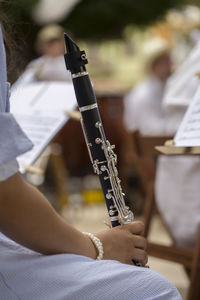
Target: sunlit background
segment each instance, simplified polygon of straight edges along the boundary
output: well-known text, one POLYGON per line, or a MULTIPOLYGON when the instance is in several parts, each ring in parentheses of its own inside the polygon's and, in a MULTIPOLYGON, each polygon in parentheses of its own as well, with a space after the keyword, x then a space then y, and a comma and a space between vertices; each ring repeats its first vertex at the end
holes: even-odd
POLYGON ((17 42, 27 45, 21 49, 20 65, 21 69, 28 61, 37 56, 34 47, 37 33, 42 26, 53 23, 58 23, 78 41, 86 49, 90 63, 88 67, 91 73, 93 80, 97 78, 99 82, 106 84, 107 80, 116 85, 116 88, 123 91, 131 87, 133 83, 139 80, 143 74, 142 70, 144 58, 141 54, 141 49, 144 41, 152 37, 158 36, 166 39, 173 48, 174 61, 175 65, 180 64, 199 38, 198 30, 199 26, 200 13, 197 5, 198 1, 168 0, 161 1, 157 0, 145 1, 129 1, 117 0, 113 1, 71 0, 60 0, 59 4, 52 0, 19 0, 4 4, 6 12, 10 17, 15 34, 19 33, 23 35, 23 40, 17 42))

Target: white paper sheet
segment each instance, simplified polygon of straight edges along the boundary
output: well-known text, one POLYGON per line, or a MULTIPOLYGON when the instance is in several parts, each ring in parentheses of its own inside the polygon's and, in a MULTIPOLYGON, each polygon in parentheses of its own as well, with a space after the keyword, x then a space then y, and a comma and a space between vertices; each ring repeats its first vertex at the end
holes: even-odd
POLYGON ((76 100, 72 83, 48 82, 44 82, 42 83, 34 83, 15 89, 11 97, 11 111, 23 130, 32 141, 34 145, 33 149, 17 158, 20 165, 20 170, 23 174, 25 171, 24 166, 28 166, 32 165, 46 147, 55 136, 69 118, 64 112, 67 110, 74 110, 76 106, 76 100))
POLYGON ((14 113, 20 113, 28 111, 43 111, 44 113, 48 111, 58 111, 62 112, 66 110, 72 110, 76 103, 76 100, 73 85, 72 83, 64 82, 47 82, 37 83, 35 82, 30 84, 23 86, 18 87, 11 92, 11 96, 10 100, 11 106, 11 111, 14 113))
POLYGON ((192 50, 184 62, 172 75, 168 80, 165 91, 163 102, 164 107, 171 106, 188 106, 191 102, 194 96, 199 85, 199 79, 195 73, 200 72, 200 41, 192 50))
POLYGON ((33 83, 25 85, 21 85, 13 89, 12 87, 11 91, 11 95, 10 99, 11 111, 14 113, 18 112, 21 113, 31 109, 32 105, 33 107, 35 103, 37 100, 41 101, 41 97, 43 93, 47 88, 48 86, 45 82, 37 83, 33 83))
POLYGON ((191 103, 186 112, 178 130, 174 138, 175 145, 178 146, 200 146, 200 84, 195 95, 191 103))
POLYGON ((15 114, 15 118, 23 129, 23 130, 31 140, 34 145, 33 149, 22 155, 17 158, 20 166, 20 170, 23 174, 25 171, 24 166, 28 166, 32 165, 46 147, 51 141, 66 122, 68 118, 65 114, 60 113, 52 115, 42 114, 44 113, 36 114, 27 114, 25 115, 15 114))
POLYGON ((42 95, 42 101, 39 100, 34 102, 34 110, 45 111, 61 111, 72 110, 76 102, 75 94, 73 86, 71 83, 66 83, 58 82, 60 83, 48 84, 47 83, 46 88, 42 95))

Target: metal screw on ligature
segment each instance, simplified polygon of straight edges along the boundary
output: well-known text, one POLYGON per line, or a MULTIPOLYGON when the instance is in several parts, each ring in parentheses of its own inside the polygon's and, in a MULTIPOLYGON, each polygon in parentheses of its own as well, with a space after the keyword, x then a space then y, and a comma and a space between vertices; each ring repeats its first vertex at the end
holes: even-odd
POLYGON ((81 57, 82 60, 87 60, 86 54, 82 54, 81 57))

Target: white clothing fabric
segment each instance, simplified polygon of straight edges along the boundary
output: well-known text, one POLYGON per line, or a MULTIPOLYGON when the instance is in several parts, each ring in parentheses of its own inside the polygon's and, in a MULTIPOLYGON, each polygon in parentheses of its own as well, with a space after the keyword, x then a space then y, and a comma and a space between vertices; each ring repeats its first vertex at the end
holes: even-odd
MULTIPOLYGON (((184 156, 161 156, 158 161, 157 168, 155 189, 157 205, 177 245, 189 247, 194 247, 200 223, 200 200, 199 202, 200 188, 199 180, 200 176, 200 157, 184 156)), ((199 85, 199 80, 195 74, 199 69, 200 67, 199 63, 200 41, 195 48, 194 47, 183 64, 171 77, 167 84, 163 102, 167 119, 166 126, 166 132, 169 134, 175 134, 181 122, 187 107, 190 103, 199 85)))
POLYGON ((0 79, 0 181, 4 180, 16 173, 18 169, 17 163, 15 159, 18 155, 22 154, 28 150, 32 148, 32 143, 23 132, 22 130, 14 118, 12 114, 8 113, 9 111, 9 90, 10 86, 7 82, 6 65, 6 59, 2 33, 1 28, 0 29, 0 64, 1 68, 0 79))
POLYGON ((13 115, 7 112, 1 112, 0 110, 0 143, 1 147, 0 156, 0 164, 4 164, 31 149, 32 148, 32 144, 31 142, 22 130, 14 118, 13 115))
MULTIPOLYGON (((200 156, 160 156, 157 163, 157 168, 155 186, 156 203, 174 239, 177 246, 191 247, 190 248, 194 247, 200 223, 200 200, 199 202, 200 188, 199 180, 200 176, 200 156)), ((175 134, 182 119, 185 111, 185 107, 175 106, 174 107, 170 106, 171 113, 168 117, 166 125, 166 131, 170 134, 175 134)))
POLYGON ((163 134, 165 126, 165 116, 162 110, 162 101, 164 89, 164 83, 155 77, 152 76, 144 81, 135 86, 125 97, 124 102, 124 122, 126 127, 128 131, 133 131, 138 130, 144 135, 149 135, 154 136, 158 135, 163 134))
POLYGON ((7 179, 13 175, 18 172, 19 167, 18 163, 16 159, 14 159, 9 162, 5 164, 0 165, 0 181, 3 181, 7 179))
POLYGON ((98 261, 82 256, 70 254, 65 254, 46 256, 37 253, 27 249, 5 238, 0 236, 0 291, 1 299, 12 300, 95 300, 176 300, 182 300, 176 289, 169 281, 151 269, 122 264, 116 261, 98 261))
POLYGON ((156 183, 155 188, 157 205, 175 241, 176 245, 190 247, 190 248, 194 247, 197 234, 199 229, 200 219, 200 203, 199 199, 200 191, 200 186, 199 182, 200 174, 200 157, 180 156, 162 156, 159 158, 156 175, 156 183))
MULTIPOLYGON (((181 298, 175 287, 166 279, 152 270, 140 267, 130 266, 114 261, 98 261, 85 257, 71 254, 49 255, 42 255, 23 247, 0 234, 0 299, 11 300, 89 300, 131 300, 180 300, 181 298)), ((31 144, 18 126, 12 115, 8 113, 4 113, 6 104, 5 97, 3 97, 5 86, 1 81, 0 90, 0 105, 1 109, 0 114, 0 166, 1 176, 5 176, 8 166, 16 170, 17 166, 14 157, 20 153, 28 150, 31 144), (8 156, 7 152, 8 144, 12 150, 8 156), (19 140, 24 140, 23 144, 19 146, 19 140)), ((0 66, 3 66, 5 71, 5 65, 0 52, 0 66)), ((2 36, 0 33, 0 51, 3 49, 3 43, 2 36)), ((1 69, 0 79, 5 75, 1 69)))

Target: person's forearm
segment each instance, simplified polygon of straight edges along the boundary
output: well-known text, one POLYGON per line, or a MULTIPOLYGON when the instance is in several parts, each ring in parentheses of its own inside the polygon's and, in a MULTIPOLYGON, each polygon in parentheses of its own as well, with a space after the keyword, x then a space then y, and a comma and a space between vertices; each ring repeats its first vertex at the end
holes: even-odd
POLYGON ((16 174, 4 182, 0 182, 0 230, 9 237, 19 243, 38 252, 46 254, 67 253, 71 253, 83 255, 95 258, 96 256, 96 251, 91 241, 79 231, 64 221, 64 219, 59 216, 46 199, 37 189, 26 183, 20 175, 16 174))
MULTIPOLYGON (((18 173, 5 181, 0 183, 0 230, 12 239, 19 243, 40 253, 47 254, 72 253, 90 257, 95 259, 98 254, 91 240, 86 236, 67 223, 59 216, 41 193, 36 189, 24 181, 18 173)), ((133 260, 139 261, 143 265, 147 264, 146 243, 145 239, 141 236, 143 231, 143 225, 139 222, 132 223, 120 226, 95 234, 99 238, 103 245, 104 259, 112 259, 117 260, 123 263, 133 264, 133 260)))

